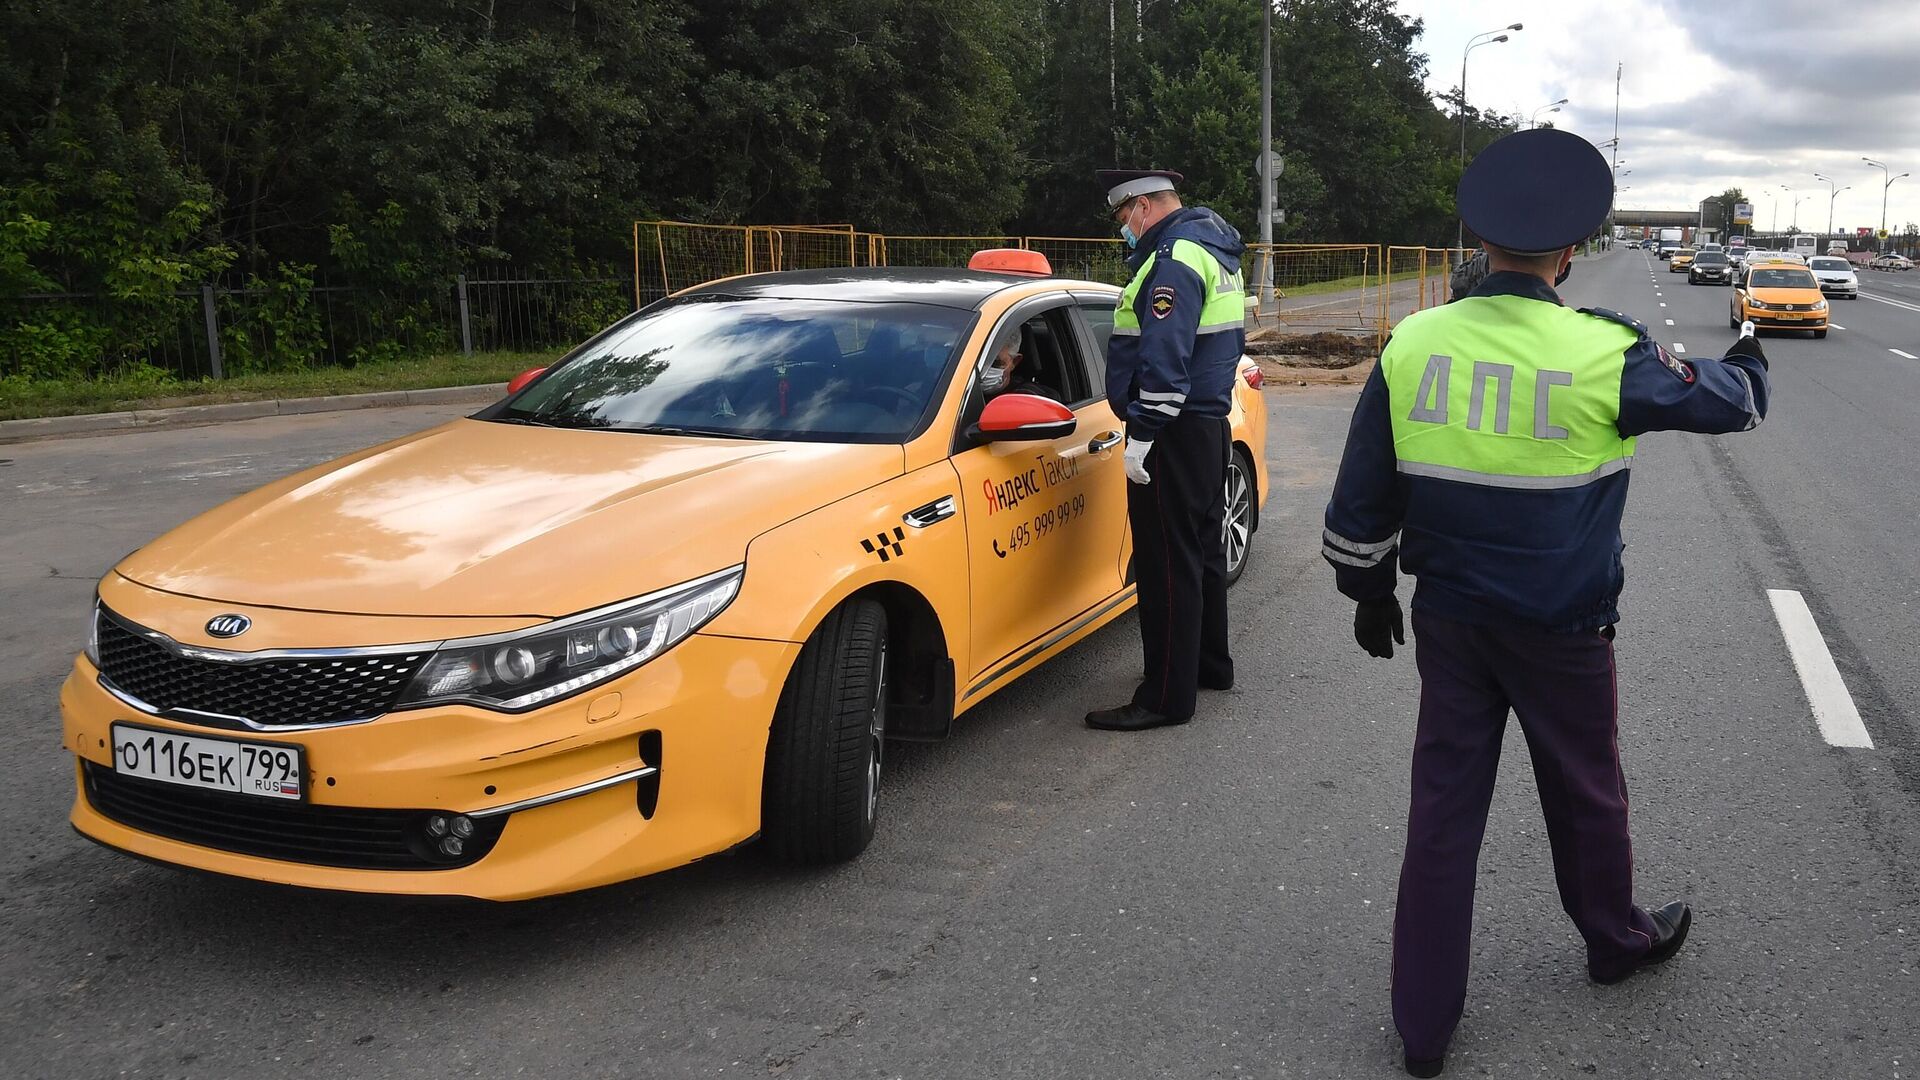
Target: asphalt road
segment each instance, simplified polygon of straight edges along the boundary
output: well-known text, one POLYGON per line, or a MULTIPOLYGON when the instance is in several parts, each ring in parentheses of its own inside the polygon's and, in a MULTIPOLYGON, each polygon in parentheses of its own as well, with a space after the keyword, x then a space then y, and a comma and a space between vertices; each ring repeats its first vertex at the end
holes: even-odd
MULTIPOLYGON (((178 873, 130 861, 80 841, 64 824, 73 774, 57 743, 54 692, 79 641, 92 580, 127 550, 181 519, 283 472, 451 416, 451 407, 334 414, 0 448, 0 736, 10 751, 0 761, 0 1075, 30 1077, 794 1076, 799 1077, 1386 1077, 1398 1067, 1387 1002, 1389 938, 1417 684, 1409 654, 1378 662, 1360 652, 1318 549, 1319 521, 1353 400, 1348 389, 1270 395, 1275 492, 1232 609, 1241 683, 1185 728, 1134 735, 1093 734, 1079 724, 1086 708, 1121 701, 1139 667, 1134 621, 1126 618, 971 713, 945 745, 900 748, 884 786, 882 835, 859 862, 797 874, 740 854, 628 885, 513 907, 319 895, 178 873)), ((1920 1073, 1920 678, 1917 649, 1920 393, 1920 352, 1920 311, 1864 299, 1838 305, 1840 329, 1824 342, 1769 337, 1777 402, 1758 432, 1720 438, 1662 434, 1642 439, 1629 515, 1620 741, 1634 800, 1638 888, 1645 903, 1685 896, 1697 907, 1693 939, 1672 964, 1612 989, 1588 984, 1579 939, 1558 907, 1532 779, 1515 725, 1483 855, 1470 1001, 1448 1075, 1514 1077, 1910 1077, 1920 1073), (1822 741, 1765 594, 1772 587, 1804 593, 1872 737, 1874 749, 1836 750, 1822 741)), ((1639 314, 1689 357, 1725 347, 1725 288, 1685 286, 1635 251, 1582 261, 1566 296, 1639 314)), ((1869 292, 1920 307, 1917 285, 1870 276, 1869 292)))

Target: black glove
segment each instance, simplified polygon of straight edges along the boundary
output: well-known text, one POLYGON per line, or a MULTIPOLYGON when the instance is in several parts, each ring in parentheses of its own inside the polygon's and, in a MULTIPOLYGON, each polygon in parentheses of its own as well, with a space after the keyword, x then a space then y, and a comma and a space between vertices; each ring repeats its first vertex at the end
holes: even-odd
POLYGON ((1741 337, 1728 349, 1727 356, 1740 355, 1751 357, 1759 361, 1763 369, 1770 369, 1768 360, 1756 337, 1741 337))
POLYGON ((1355 639, 1361 647, 1374 657, 1391 658, 1394 653, 1393 644, 1405 645, 1405 634, 1402 610, 1395 596, 1390 594, 1381 599, 1360 602, 1356 608, 1354 624, 1355 639))

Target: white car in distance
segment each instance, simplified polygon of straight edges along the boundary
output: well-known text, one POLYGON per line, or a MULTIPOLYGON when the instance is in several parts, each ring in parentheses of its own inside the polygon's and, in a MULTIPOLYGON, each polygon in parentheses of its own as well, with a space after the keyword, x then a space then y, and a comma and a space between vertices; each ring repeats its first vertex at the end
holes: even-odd
POLYGON ((1859 282, 1854 266, 1845 258, 1833 256, 1817 256, 1809 260, 1809 267, 1818 282, 1823 295, 1838 296, 1857 300, 1859 296, 1859 282))

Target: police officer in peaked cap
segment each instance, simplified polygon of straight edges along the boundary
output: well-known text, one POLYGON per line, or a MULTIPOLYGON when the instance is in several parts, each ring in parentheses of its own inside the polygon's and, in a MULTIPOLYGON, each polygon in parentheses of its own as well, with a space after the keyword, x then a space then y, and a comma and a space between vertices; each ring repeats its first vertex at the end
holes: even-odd
POLYGON ((1407 838, 1393 926, 1392 1003, 1411 1075, 1437 1076, 1464 1006, 1477 861, 1509 711, 1518 717, 1534 767, 1562 904, 1585 940, 1589 977, 1608 985, 1673 956, 1687 937, 1693 914, 1683 901, 1648 910, 1635 903, 1626 789, 1616 746, 1614 627, 1623 579, 1621 526, 1636 436, 1658 429, 1726 434, 1755 428, 1770 401, 1766 357, 1748 328, 1723 359, 1678 359, 1652 340, 1641 322, 1609 310, 1567 308, 1555 290, 1571 271, 1575 248, 1602 224, 1612 202, 1612 171, 1595 147, 1567 131, 1539 128, 1507 135, 1482 152, 1463 175, 1456 195, 1463 220, 1482 240, 1491 271, 1464 299, 1399 321, 1359 399, 1325 521, 1324 550, 1341 592, 1356 602, 1355 638, 1370 655, 1389 659, 1406 638, 1395 588, 1400 568, 1416 578, 1412 617, 1421 694, 1414 748, 1407 838))
POLYGON ((1134 273, 1119 302, 1108 352, 1106 382, 1108 400, 1127 428, 1124 454, 1145 674, 1130 703, 1086 715, 1089 727, 1129 731, 1187 722, 1195 713, 1198 688, 1228 690, 1234 682, 1226 611, 1225 477, 1231 446, 1228 416, 1244 343, 1244 291, 1239 262, 1244 246, 1237 231, 1210 209, 1184 207, 1175 190, 1183 176, 1169 171, 1103 170, 1098 173, 1110 214, 1129 249, 1126 262, 1134 273))

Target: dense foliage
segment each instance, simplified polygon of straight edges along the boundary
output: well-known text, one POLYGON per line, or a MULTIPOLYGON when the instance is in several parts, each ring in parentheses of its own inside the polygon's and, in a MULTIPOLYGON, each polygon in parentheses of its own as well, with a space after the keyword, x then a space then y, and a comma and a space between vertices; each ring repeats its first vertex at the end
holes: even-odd
MULTIPOLYGON (((1090 171, 1119 162, 1183 169, 1193 196, 1256 234, 1260 0, 304 0, 0 0, 0 298, 65 291, 111 295, 112 306, 0 309, 0 372, 70 373, 77 357, 112 358, 111 342, 137 340, 175 291, 215 280, 262 290, 271 324, 236 361, 259 366, 311 350, 316 318, 301 305, 303 283, 327 278, 396 291, 438 286, 480 260, 566 271, 625 265, 632 220, 659 216, 711 222, 840 222, 885 232, 1107 235, 1090 171)), ((1416 27, 1387 0, 1291 0, 1275 20, 1275 145, 1286 157, 1279 239, 1421 242, 1447 236, 1458 123, 1425 94, 1416 27)), ((1485 143, 1498 121, 1473 114, 1473 142, 1485 143)))

